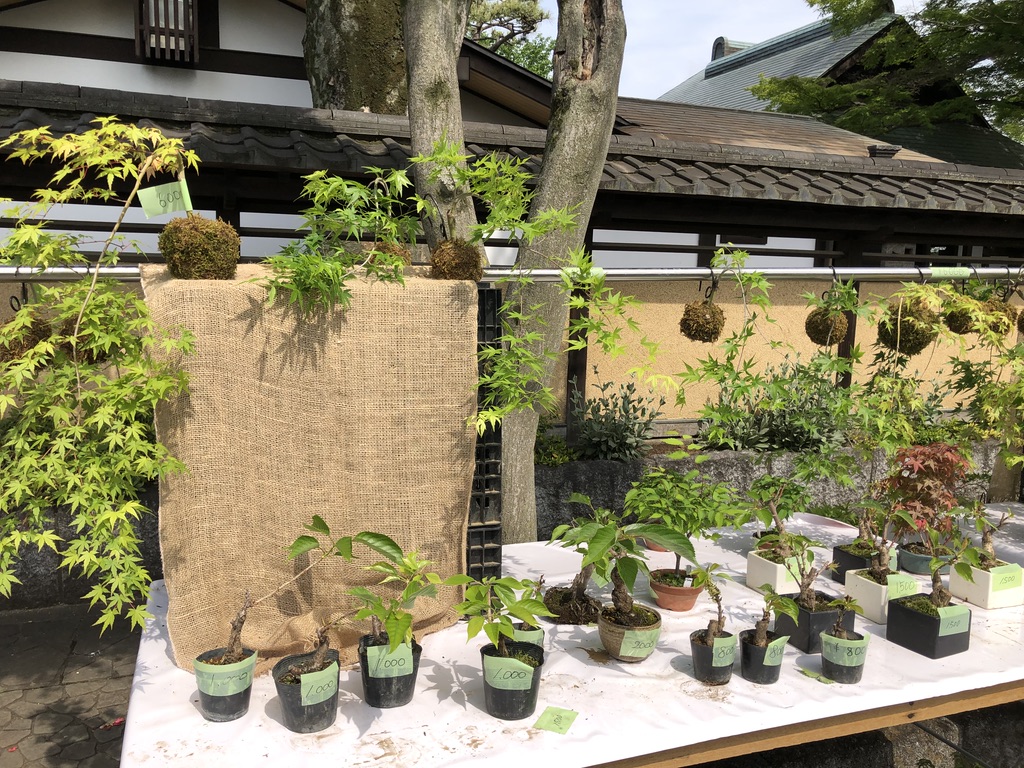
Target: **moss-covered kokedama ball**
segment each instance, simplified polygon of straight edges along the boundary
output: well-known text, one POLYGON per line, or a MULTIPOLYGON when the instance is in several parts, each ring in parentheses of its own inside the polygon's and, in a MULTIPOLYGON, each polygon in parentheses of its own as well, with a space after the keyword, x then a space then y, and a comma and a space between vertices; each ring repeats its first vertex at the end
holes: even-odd
POLYGON ((369 245, 365 246, 365 250, 387 255, 395 258, 406 266, 411 266, 412 262, 412 254, 410 249, 403 244, 394 242, 377 241, 369 245))
POLYGON ((467 280, 478 282, 483 278, 483 269, 480 250, 476 247, 460 239, 443 241, 432 251, 431 258, 432 266, 431 277, 438 279, 467 280))
POLYGON ((989 329, 994 332, 1001 335, 1005 335, 1011 330, 1018 319, 1018 313, 1016 309, 1006 301, 997 299, 991 299, 983 303, 983 308, 986 313, 994 317, 989 324, 989 329))
POLYGON ((170 274, 178 279, 230 279, 234 277, 240 256, 240 238, 232 226, 220 219, 214 220, 192 215, 173 219, 166 224, 159 237, 158 246, 167 263, 170 274))
POLYGON ((1018 312, 1016 323, 1019 332, 1024 334, 1024 311, 1018 312))
POLYGON ((890 304, 878 324, 878 340, 884 346, 905 355, 912 356, 918 354, 928 347, 937 337, 937 331, 934 326, 938 321, 938 315, 921 302, 912 302, 901 299, 895 304, 890 304))
POLYGON ((716 342, 724 329, 725 319, 723 310, 717 305, 708 300, 703 300, 685 305, 684 312, 679 324, 681 333, 691 340, 707 343, 716 342))
POLYGON ((943 318, 944 323, 950 331, 958 335, 966 335, 974 331, 974 326, 969 312, 960 308, 959 310, 950 310, 944 313, 943 318))
POLYGON ((808 314, 805 323, 805 332, 811 341, 821 346, 828 346, 837 344, 845 339, 848 329, 848 320, 844 314, 824 307, 817 307, 808 314))
POLYGON ((13 341, 7 346, 0 342, 0 365, 5 365, 24 356, 26 352, 42 341, 50 337, 52 333, 52 328, 50 322, 43 318, 35 317, 28 329, 24 331, 21 339, 13 341))

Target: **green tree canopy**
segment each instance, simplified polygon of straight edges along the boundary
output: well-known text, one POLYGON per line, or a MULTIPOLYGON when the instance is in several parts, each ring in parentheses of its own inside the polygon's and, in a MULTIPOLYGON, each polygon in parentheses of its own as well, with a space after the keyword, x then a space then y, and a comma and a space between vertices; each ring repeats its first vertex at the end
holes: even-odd
MULTIPOLYGON (((977 121, 982 116, 1016 140, 1024 140, 1024 50, 1019 43, 1024 37, 1024 0, 925 0, 918 11, 894 22, 875 41, 859 61, 836 78, 764 78, 750 90, 777 111, 810 115, 848 130, 878 136, 900 126, 928 125, 949 121, 977 121)), ((832 22, 835 34, 841 36, 892 11, 892 4, 886 0, 806 0, 832 22)))
POLYGON ((540 24, 550 16, 540 6, 538 0, 473 0, 470 7, 466 36, 515 63, 545 78, 550 78, 552 73, 552 55, 555 39, 536 33, 540 24))

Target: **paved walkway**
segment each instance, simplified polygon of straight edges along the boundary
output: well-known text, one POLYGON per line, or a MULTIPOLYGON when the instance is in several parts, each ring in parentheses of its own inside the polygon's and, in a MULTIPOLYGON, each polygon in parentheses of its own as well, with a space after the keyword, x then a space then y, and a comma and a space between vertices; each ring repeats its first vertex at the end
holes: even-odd
POLYGON ((140 633, 129 632, 125 621, 102 634, 92 624, 98 614, 89 612, 85 603, 69 606, 0 612, 0 768, 43 766, 47 768, 106 768, 119 765, 122 735, 140 633))

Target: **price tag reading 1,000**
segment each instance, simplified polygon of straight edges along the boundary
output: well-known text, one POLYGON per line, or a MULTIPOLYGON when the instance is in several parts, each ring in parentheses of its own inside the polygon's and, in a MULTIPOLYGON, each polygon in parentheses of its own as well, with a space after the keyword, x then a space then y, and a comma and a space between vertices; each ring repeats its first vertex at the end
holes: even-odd
POLYGON ((411 644, 400 644, 393 653, 389 653, 389 645, 366 647, 369 676, 377 679, 402 677, 413 673, 413 657, 411 644))
POLYGON ((533 684, 534 669, 527 664, 514 658, 505 658, 494 656, 486 656, 484 663, 485 676, 488 683, 494 688, 502 690, 529 690, 533 684))
POLYGON ((329 700, 337 691, 338 685, 339 665, 335 662, 323 670, 306 674, 300 675, 301 697, 301 703, 305 706, 309 706, 329 700))

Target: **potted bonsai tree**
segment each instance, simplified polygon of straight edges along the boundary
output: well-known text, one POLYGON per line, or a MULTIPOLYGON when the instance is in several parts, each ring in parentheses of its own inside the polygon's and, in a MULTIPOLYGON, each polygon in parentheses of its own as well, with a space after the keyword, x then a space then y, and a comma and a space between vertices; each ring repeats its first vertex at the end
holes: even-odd
POLYGON ((984 504, 977 500, 968 509, 968 516, 973 522, 981 538, 978 565, 966 563, 970 577, 961 574, 961 568, 951 569, 949 577, 949 591, 954 596, 986 609, 1010 607, 1024 604, 1024 582, 1021 565, 1003 562, 997 558, 993 541, 995 532, 1003 528, 1012 516, 1010 512, 1002 512, 995 523, 987 515, 984 504))
POLYGON ((837 619, 831 628, 821 633, 822 657, 822 673, 825 677, 838 683, 851 684, 857 683, 861 681, 868 645, 869 636, 847 629, 844 625, 844 618, 848 612, 859 612, 859 606, 854 598, 848 596, 834 600, 830 605, 837 611, 837 619))
POLYGON ((764 605, 761 618, 755 621, 754 629, 742 630, 739 635, 741 654, 741 674, 744 679, 754 683, 765 685, 778 682, 785 646, 789 638, 768 629, 773 613, 788 615, 795 623, 798 619, 798 608, 796 602, 790 598, 780 595, 769 585, 765 584, 761 587, 764 597, 764 605))
MULTIPOLYGON (((670 469, 654 467, 626 493, 624 508, 626 515, 658 523, 687 539, 698 536, 714 540, 719 537, 711 529, 735 523, 739 510, 735 490, 726 483, 708 481, 696 469, 683 474, 670 469)), ((701 589, 693 584, 694 575, 681 567, 683 553, 675 552, 675 568, 651 570, 649 575, 651 588, 655 593, 657 604, 666 610, 685 611, 693 607, 701 589)))
POLYGON ((632 594, 638 574, 649 572, 641 539, 650 539, 672 551, 681 553, 691 561, 695 559, 692 545, 688 539, 660 524, 647 522, 625 523, 623 515, 608 509, 593 507, 589 498, 581 494, 574 494, 569 500, 589 506, 592 518, 577 521, 575 526, 559 526, 553 533, 553 540, 560 540, 563 546, 585 552, 581 567, 593 566, 593 574, 600 582, 612 584, 612 604, 602 607, 598 619, 599 632, 604 649, 613 657, 626 662, 640 662, 653 652, 660 634, 661 618, 657 612, 634 602, 632 594))
MULTIPOLYGON (((358 651, 365 700, 371 707, 386 708, 402 706, 410 702, 414 693, 422 647, 416 642, 413 632, 413 617, 411 611, 418 598, 436 596, 436 585, 442 582, 436 573, 428 572, 429 561, 421 560, 413 551, 395 560, 378 561, 367 568, 383 575, 379 584, 400 586, 400 592, 384 597, 365 587, 355 587, 347 591, 363 603, 363 607, 356 613, 356 620, 371 620, 371 632, 359 638, 358 651)), ((400 550, 396 543, 393 548, 400 550)))
POLYGON ((872 500, 864 503, 864 510, 874 510, 875 516, 868 519, 869 539, 861 539, 862 543, 871 547, 870 564, 868 568, 848 570, 845 576, 846 593, 858 604, 858 612, 875 623, 885 624, 887 620, 889 599, 917 594, 918 584, 914 578, 893 571, 891 554, 892 544, 887 537, 897 526, 912 527, 916 524, 908 513, 889 504, 872 500))
POLYGON ((725 579, 726 575, 719 572, 721 565, 714 563, 704 567, 698 567, 694 569, 696 583, 706 589, 716 606, 716 615, 710 619, 706 629, 693 631, 690 636, 690 644, 695 676, 699 681, 712 685, 724 685, 730 680, 736 653, 736 637, 725 631, 725 618, 721 589, 715 579, 725 579))
MULTIPOLYGON (((858 534, 854 542, 834 546, 832 556, 835 567, 830 573, 831 579, 843 585, 846 581, 846 573, 851 570, 863 570, 871 567, 879 553, 877 537, 879 532, 878 518, 881 505, 873 498, 861 503, 857 510, 856 519, 858 534)), ((885 543, 888 553, 886 562, 890 571, 895 571, 898 566, 896 549, 891 541, 885 543)), ((888 530, 883 527, 882 531, 888 530)))
POLYGON ((491 643, 481 648, 481 659, 484 677, 485 708, 488 713, 499 719, 516 720, 528 717, 535 712, 545 651, 537 644, 514 640, 514 619, 536 626, 539 616, 552 616, 543 602, 536 598, 537 582, 509 577, 489 577, 479 580, 463 575, 455 575, 444 581, 447 585, 466 586, 465 601, 454 607, 469 620, 467 625, 468 639, 472 639, 483 631, 491 643))
MULTIPOLYGON (((816 590, 813 584, 819 575, 833 566, 831 562, 818 566, 814 566, 814 554, 810 547, 819 545, 806 537, 788 532, 782 535, 786 551, 792 553, 792 561, 797 570, 799 592, 788 596, 796 599, 798 615, 795 621, 786 612, 776 613, 774 631, 780 635, 788 635, 790 644, 808 653, 817 653, 821 651, 820 634, 837 620, 837 611, 830 606, 835 597, 816 590)), ((854 629, 854 613, 849 612, 843 618, 849 631, 854 629)))
POLYGON ((940 572, 943 566, 953 565, 965 579, 971 576, 970 566, 980 564, 980 554, 966 537, 957 536, 950 541, 944 532, 926 528, 924 541, 936 553, 944 541, 948 541, 950 554, 946 560, 933 555, 930 561, 932 590, 930 594, 891 599, 885 639, 933 659, 941 658, 966 651, 970 643, 971 612, 967 605, 951 605, 952 594, 943 585, 940 572))
MULTIPOLYGON (((747 556, 747 586, 756 590, 767 584, 778 593, 789 593, 798 586, 798 578, 800 571, 785 523, 794 513, 807 510, 810 505, 810 497, 803 485, 788 478, 769 473, 755 481, 748 492, 753 516, 765 526, 765 531, 759 535, 757 545, 747 556)), ((801 556, 813 556, 808 549, 801 556)))
POLYGON ((253 673, 257 659, 257 652, 242 645, 241 634, 248 611, 253 604, 250 595, 246 593, 242 608, 230 624, 230 631, 226 646, 205 652, 196 657, 193 664, 199 695, 199 711, 205 719, 215 722, 228 722, 239 718, 247 714, 250 698, 253 673))
POLYGON ((314 635, 312 652, 285 657, 274 666, 272 673, 278 696, 281 702, 286 728, 297 733, 311 733, 324 730, 334 723, 337 713, 338 685, 340 672, 338 651, 330 648, 328 632, 334 625, 334 621, 320 626, 314 635))

